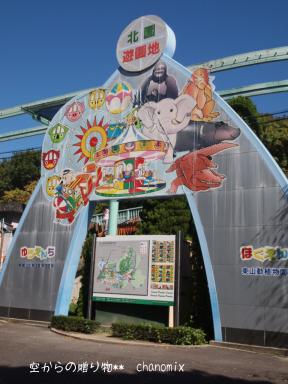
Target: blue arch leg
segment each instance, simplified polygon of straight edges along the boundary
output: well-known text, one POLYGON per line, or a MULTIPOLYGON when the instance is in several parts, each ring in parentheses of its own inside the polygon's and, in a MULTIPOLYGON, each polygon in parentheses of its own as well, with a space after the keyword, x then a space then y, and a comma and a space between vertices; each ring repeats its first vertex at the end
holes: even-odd
POLYGON ((82 247, 86 237, 88 228, 89 217, 91 212, 91 208, 90 210, 88 204, 83 210, 79 216, 76 223, 73 235, 72 240, 69 247, 66 259, 59 288, 58 293, 55 310, 55 315, 68 315, 73 285, 81 253, 82 247))
POLYGON ((193 194, 190 190, 183 186, 195 224, 196 229, 200 243, 200 245, 202 252, 204 263, 207 279, 209 292, 212 311, 214 333, 214 337, 216 341, 222 341, 222 333, 219 306, 214 275, 208 246, 201 220, 193 194))

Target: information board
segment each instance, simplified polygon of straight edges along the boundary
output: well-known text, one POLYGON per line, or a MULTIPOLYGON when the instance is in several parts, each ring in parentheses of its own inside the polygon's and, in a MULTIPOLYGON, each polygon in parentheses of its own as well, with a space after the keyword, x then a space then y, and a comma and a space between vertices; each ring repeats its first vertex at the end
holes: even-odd
POLYGON ((175 236, 167 235, 139 236, 110 236, 103 238, 97 238, 96 244, 94 274, 93 287, 93 301, 126 302, 140 304, 151 304, 173 306, 174 302, 175 253, 175 236))

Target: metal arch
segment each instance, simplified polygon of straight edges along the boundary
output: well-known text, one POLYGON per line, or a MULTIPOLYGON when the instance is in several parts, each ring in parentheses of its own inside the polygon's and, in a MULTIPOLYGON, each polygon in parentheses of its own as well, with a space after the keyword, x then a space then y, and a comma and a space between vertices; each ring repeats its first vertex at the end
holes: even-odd
POLYGON ((91 88, 89 89, 83 90, 69 93, 64 95, 54 97, 40 100, 33 102, 20 105, 2 110, 0 110, 0 119, 17 116, 23 114, 29 114, 29 109, 31 108, 40 107, 40 106, 44 108, 45 107, 53 106, 59 104, 65 103, 77 95, 79 95, 82 93, 86 93, 96 88, 91 88))
POLYGON ((200 67, 208 68, 211 72, 216 72, 233 69, 240 67, 253 65, 258 64, 262 64, 275 61, 286 60, 288 59, 288 46, 283 46, 285 47, 281 47, 264 50, 255 51, 237 55, 222 58, 190 66, 188 66, 188 70, 192 71, 200 67))
POLYGON ((31 128, 4 133, 5 134, 0 135, 0 142, 8 141, 18 139, 27 137, 41 135, 46 133, 47 127, 42 125, 43 126, 39 126, 31 128))
POLYGON ((229 90, 222 90, 217 93, 226 100, 230 99, 237 96, 257 96, 266 94, 284 92, 288 92, 288 80, 284 80, 282 81, 269 82, 263 83, 259 83, 251 85, 238 88, 233 88, 229 90))

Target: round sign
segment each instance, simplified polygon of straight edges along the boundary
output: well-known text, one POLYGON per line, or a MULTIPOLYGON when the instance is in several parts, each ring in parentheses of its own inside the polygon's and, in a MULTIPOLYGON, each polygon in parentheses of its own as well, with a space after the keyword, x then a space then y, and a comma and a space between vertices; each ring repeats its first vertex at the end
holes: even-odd
POLYGON ((135 72, 141 71, 153 65, 161 56, 164 53, 171 57, 173 56, 176 46, 176 41, 174 33, 166 23, 162 19, 157 16, 152 15, 150 16, 144 16, 135 20, 127 26, 120 36, 117 45, 117 59, 121 67, 128 71, 135 72))

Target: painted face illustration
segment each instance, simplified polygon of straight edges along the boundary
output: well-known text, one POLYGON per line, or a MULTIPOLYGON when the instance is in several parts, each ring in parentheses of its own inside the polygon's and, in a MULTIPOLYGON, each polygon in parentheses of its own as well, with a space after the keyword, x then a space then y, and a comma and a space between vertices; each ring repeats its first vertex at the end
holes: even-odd
POLYGON ((69 121, 74 122, 78 120, 79 120, 85 109, 84 103, 82 102, 74 102, 66 107, 65 115, 69 121))
POLYGON ((88 98, 89 107, 94 110, 102 108, 105 102, 105 98, 106 94, 105 89, 102 89, 100 88, 90 92, 88 98))
POLYGON ((52 142, 53 143, 59 143, 63 141, 65 137, 67 132, 68 132, 68 128, 65 126, 61 124, 56 124, 56 125, 50 128, 48 132, 49 135, 52 142))
POLYGON ((54 169, 58 162, 60 155, 60 151, 52 150, 50 150, 50 151, 42 153, 42 160, 44 167, 48 170, 54 169))

